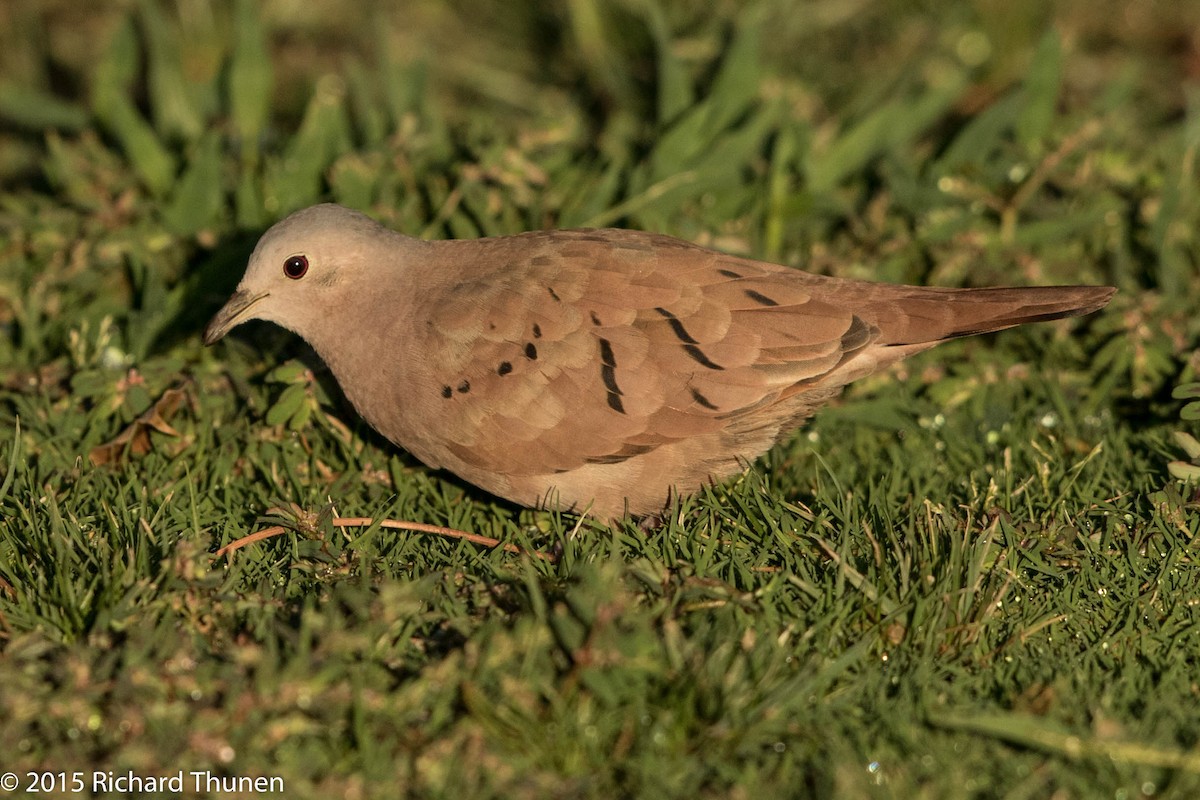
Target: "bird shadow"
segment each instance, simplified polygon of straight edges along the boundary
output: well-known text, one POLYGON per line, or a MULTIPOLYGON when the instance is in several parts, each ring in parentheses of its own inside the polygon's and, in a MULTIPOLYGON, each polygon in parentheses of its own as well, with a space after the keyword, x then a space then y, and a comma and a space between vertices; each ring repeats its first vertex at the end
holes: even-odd
POLYGON ((197 338, 213 315, 228 300, 243 275, 250 256, 263 230, 241 230, 222 240, 212 249, 192 260, 187 277, 179 288, 183 295, 175 305, 176 310, 157 335, 151 349, 155 352, 164 352, 184 344, 187 340, 197 338))

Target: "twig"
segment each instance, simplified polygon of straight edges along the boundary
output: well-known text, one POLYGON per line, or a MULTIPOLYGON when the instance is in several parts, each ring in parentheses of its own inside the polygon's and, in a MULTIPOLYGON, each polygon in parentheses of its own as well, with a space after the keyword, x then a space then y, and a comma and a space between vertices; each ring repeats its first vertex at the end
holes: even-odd
MULTIPOLYGON (((384 528, 434 534, 448 538, 461 539, 489 548, 501 547, 504 551, 519 554, 529 554, 548 561, 554 561, 550 555, 537 551, 527 551, 511 543, 504 543, 494 538, 446 527, 422 523, 387 519, 379 522, 380 527, 384 528)), ((277 525, 266 528, 233 541, 216 551, 215 556, 219 558, 252 543, 285 533, 289 530, 282 526, 277 525)), ((358 517, 345 518, 335 517, 331 523, 336 527, 368 527, 376 523, 372 518, 358 517)))
POLYGON ((277 525, 266 528, 233 541, 216 551, 215 556, 220 557, 253 543, 268 538, 285 533, 288 529, 282 526, 277 525))

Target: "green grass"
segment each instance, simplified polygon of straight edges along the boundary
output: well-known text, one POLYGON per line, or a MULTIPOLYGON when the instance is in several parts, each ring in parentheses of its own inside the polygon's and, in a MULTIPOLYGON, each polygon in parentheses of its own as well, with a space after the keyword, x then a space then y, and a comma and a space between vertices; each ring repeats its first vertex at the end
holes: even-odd
POLYGON ((1179 32, 1200 26, 1188 4, 1040 3, 635 2, 366 4, 361 16, 312 2, 302 17, 243 0, 202 15, 195 4, 14 4, 0 34, 0 736, 0 773, 95 771, 282 776, 288 796, 587 797, 1193 797, 1200 793, 1200 518, 1196 488, 1173 477, 1195 474, 1197 342, 1200 338, 1200 97, 1179 32), (955 342, 863 383, 739 479, 682 502, 652 531, 518 509, 420 465, 363 426, 302 342, 260 323, 207 350, 198 333, 238 279, 256 236, 286 211, 332 198, 418 236, 473 236, 553 226, 613 224, 667 232, 710 245, 839 275, 950 285, 1111 282, 1121 289, 1110 308, 1089 318, 955 342), (448 525, 556 556, 552 561, 425 534, 333 527, 335 514, 448 525), (220 546, 274 523, 290 532, 217 559, 220 546))

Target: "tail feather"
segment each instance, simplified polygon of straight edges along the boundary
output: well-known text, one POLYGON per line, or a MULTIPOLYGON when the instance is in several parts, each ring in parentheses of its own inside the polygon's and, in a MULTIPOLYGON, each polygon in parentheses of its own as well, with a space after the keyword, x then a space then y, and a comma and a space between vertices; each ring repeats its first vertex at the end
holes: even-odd
POLYGON ((896 287, 904 291, 868 303, 858 314, 880 330, 879 344, 914 345, 996 331, 1026 323, 1052 320, 1091 313, 1105 306, 1115 292, 1115 288, 1100 286, 1061 286, 1057 287, 1013 287, 958 289, 896 287))

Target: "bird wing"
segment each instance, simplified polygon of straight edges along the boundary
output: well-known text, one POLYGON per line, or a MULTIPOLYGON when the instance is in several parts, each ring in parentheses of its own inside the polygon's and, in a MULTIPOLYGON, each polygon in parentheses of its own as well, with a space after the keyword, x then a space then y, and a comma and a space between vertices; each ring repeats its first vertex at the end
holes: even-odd
POLYGON ((426 377, 440 388, 428 426, 459 459, 480 469, 518 476, 566 471, 591 463, 616 463, 680 439, 721 430, 825 377, 877 337, 877 330, 842 306, 815 299, 793 269, 730 257, 663 236, 625 231, 556 231, 474 241, 471 257, 489 268, 449 287, 430 303, 422 350, 439 355, 426 377))

